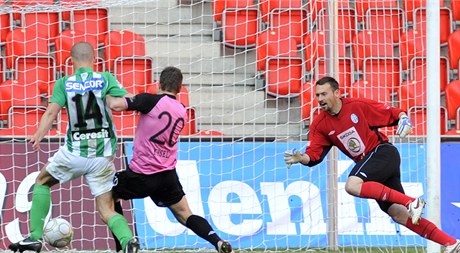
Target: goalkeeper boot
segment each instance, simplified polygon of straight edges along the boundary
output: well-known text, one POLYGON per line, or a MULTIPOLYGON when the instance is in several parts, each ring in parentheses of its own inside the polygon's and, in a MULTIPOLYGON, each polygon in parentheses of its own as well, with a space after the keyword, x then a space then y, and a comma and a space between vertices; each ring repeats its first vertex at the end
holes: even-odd
POLYGON ((218 253, 233 253, 232 247, 229 242, 222 240, 218 242, 217 247, 218 253))
POLYGON ((459 253, 460 251, 460 240, 457 240, 455 244, 445 247, 445 251, 443 252, 448 253, 459 253))
POLYGON ((410 203, 408 207, 408 211, 414 225, 418 225, 420 219, 423 213, 423 208, 424 208, 426 204, 424 200, 423 199, 419 197, 420 198, 416 198, 413 202, 410 203))
POLYGON ((128 242, 128 243, 124 251, 124 253, 137 253, 139 248, 139 244, 136 238, 134 238, 129 241, 128 242))
POLYGON ((33 240, 29 237, 27 238, 22 240, 16 243, 13 243, 9 245, 9 249, 15 252, 19 251, 21 253, 25 251, 34 251, 38 253, 41 251, 42 247, 42 242, 37 240, 33 240))

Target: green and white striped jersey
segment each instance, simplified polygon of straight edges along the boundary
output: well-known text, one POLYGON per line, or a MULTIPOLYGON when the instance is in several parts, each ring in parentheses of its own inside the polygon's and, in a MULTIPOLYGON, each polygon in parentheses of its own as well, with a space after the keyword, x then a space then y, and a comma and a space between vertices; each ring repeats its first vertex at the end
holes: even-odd
POLYGON ((106 105, 106 95, 110 95, 114 97, 121 97, 128 93, 124 87, 119 83, 113 75, 107 72, 95 72, 90 68, 79 68, 74 75, 64 77, 58 80, 55 85, 50 103, 56 103, 66 108, 69 120, 67 128, 66 141, 66 146, 69 151, 76 155, 84 157, 101 157, 114 155, 117 146, 116 129, 112 119, 111 109, 106 105))

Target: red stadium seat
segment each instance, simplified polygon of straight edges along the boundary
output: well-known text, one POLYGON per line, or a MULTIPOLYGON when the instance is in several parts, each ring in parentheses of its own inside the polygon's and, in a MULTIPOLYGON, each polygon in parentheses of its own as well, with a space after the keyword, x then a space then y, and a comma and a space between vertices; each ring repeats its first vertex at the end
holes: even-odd
POLYGON ((393 90, 398 87, 401 81, 400 74, 401 70, 399 58, 389 58, 381 57, 383 58, 376 57, 364 58, 362 75, 362 79, 368 81, 369 83, 388 88, 393 90))
POLYGON ((266 82, 266 90, 267 94, 277 97, 289 97, 298 96, 300 93, 303 80, 303 68, 302 59, 299 57, 276 57, 272 58, 270 56, 267 60, 267 69, 265 74, 266 82))
MULTIPOLYGON (((446 104, 448 116, 448 119, 453 121, 454 120, 459 119, 460 111, 459 112, 460 102, 460 80, 455 80, 450 83, 446 88, 445 92, 446 100, 446 104)), ((456 125, 460 124, 458 121, 456 125)))
POLYGON ((268 57, 285 57, 298 58, 299 54, 295 40, 291 39, 285 37, 276 30, 268 30, 261 33, 257 36, 257 48, 256 52, 257 58, 257 71, 265 71, 268 57))
POLYGON ((114 63, 117 58, 122 57, 146 57, 146 52, 145 41, 143 37, 133 32, 125 30, 120 31, 110 31, 105 38, 105 58, 107 62, 106 66, 109 71, 114 71, 115 66, 114 63))
POLYGON ((451 8, 453 16, 452 17, 454 21, 460 21, 460 0, 451 0, 451 8))
POLYGON ((0 83, 2 83, 5 79, 5 59, 4 57, 0 57, 0 83))
POLYGON ((11 79, 7 81, 0 84, 0 120, 8 120, 8 113, 9 109, 13 106, 38 106, 42 105, 43 96, 41 96, 41 92, 40 88, 41 84, 33 83, 26 83, 20 80, 13 80, 11 79))
POLYGON ((9 108, 8 115, 9 113, 8 122, 8 128, 20 127, 29 128, 29 134, 33 134, 38 127, 40 120, 46 109, 46 106, 13 106, 9 108))
MULTIPOLYGON (((402 3, 402 5, 406 15, 406 20, 410 22, 412 22, 413 21, 414 13, 415 10, 422 7, 426 7, 426 0, 403 0, 402 3)), ((444 6, 444 0, 438 0, 440 6, 444 6)))
POLYGON ((115 59, 113 74, 117 79, 129 92, 133 94, 137 93, 137 90, 140 89, 145 91, 147 89, 145 87, 152 82, 153 74, 153 59, 150 57, 119 57, 115 59))
MULTIPOLYGON (((338 60, 338 68, 337 79, 339 83, 344 94, 348 94, 349 89, 354 81, 353 75, 354 71, 352 59, 347 57, 340 57, 338 60)), ((327 58, 317 58, 315 65, 313 79, 318 80, 323 77, 330 76, 327 70, 327 58)))
POLYGON ((48 56, 49 51, 48 48, 48 43, 49 41, 46 36, 36 30, 32 28, 19 28, 13 30, 8 33, 6 44, 7 68, 13 68, 17 57, 20 56, 48 56))
MULTIPOLYGON (((46 109, 46 106, 15 106, 10 108, 9 113, 9 117, 8 124, 7 128, 0 128, 0 136, 27 137, 33 135, 36 131, 41 118, 46 109)), ((53 122, 52 129, 46 133, 46 136, 54 136, 58 135, 56 128, 57 124, 56 122, 53 122)))
MULTIPOLYGON (((86 42, 92 45, 95 50, 95 55, 97 58, 97 50, 98 46, 97 40, 95 36, 89 35, 79 31, 69 30, 65 30, 58 35, 55 40, 56 62, 57 67, 61 70, 64 70, 67 62, 70 57, 70 52, 73 45, 80 42, 86 42)), ((71 72, 65 71, 65 75, 66 74, 71 72)), ((97 70, 104 71, 99 69, 97 70)))
POLYGON ((10 24, 10 14, 8 13, 1 13, 0 16, 0 42, 6 42, 6 39, 8 34, 11 29, 10 24))
POLYGON ((214 130, 201 130, 192 135, 195 135, 193 136, 208 137, 214 137, 223 136, 225 135, 221 132, 214 130))
POLYGON ((313 110, 313 108, 317 107, 318 105, 317 101, 314 96, 315 88, 315 81, 310 81, 312 82, 307 82, 303 84, 301 93, 300 97, 301 117, 302 120, 304 124, 304 127, 309 125, 311 121, 311 114, 313 110))
POLYGON ((387 0, 383 1, 369 0, 356 0, 355 3, 355 7, 357 12, 358 22, 361 22, 365 20, 365 17, 369 9, 380 8, 397 8, 398 6, 398 1, 396 0, 387 0))
POLYGON ((184 127, 181 132, 180 135, 193 135, 197 133, 196 113, 196 112, 194 107, 188 107, 186 108, 187 112, 187 115, 188 119, 184 126, 184 127))
MULTIPOLYGON (((439 30, 440 34, 440 43, 443 44, 447 43, 449 36, 452 32, 452 15, 450 9, 445 7, 441 7, 440 10, 440 26, 439 30)), ((425 33, 426 33, 426 8, 422 7, 424 8, 419 8, 415 10, 414 15, 413 26, 415 30, 419 30, 425 33)))
POLYGON ((37 5, 52 5, 54 4, 54 0, 9 0, 13 7, 21 7, 37 5))
MULTIPOLYGON (((304 55, 306 70, 311 71, 315 66, 316 59, 322 57, 320 58, 326 57, 326 53, 327 43, 327 32, 323 31, 315 31, 306 35, 304 39, 304 55)), ((338 47, 338 57, 346 57, 346 51, 345 42, 340 37, 337 45, 333 45, 338 47)))
POLYGON ((138 117, 139 117, 138 113, 134 111, 124 111, 122 112, 112 112, 113 120, 114 123, 116 127, 117 132, 117 136, 122 138, 125 137, 134 137, 137 126, 138 117))
POLYGON ((359 98, 365 98, 377 101, 381 103, 387 104, 389 105, 393 104, 392 90, 385 86, 382 86, 377 83, 373 84, 365 80, 361 80, 356 82, 351 86, 350 91, 351 89, 350 97, 359 98))
POLYGON ((402 110, 407 111, 412 107, 417 106, 425 106, 427 102, 426 87, 426 82, 413 80, 403 81, 400 86, 398 90, 399 102, 399 106, 402 110))
POLYGON ((411 61, 413 57, 420 56, 426 56, 426 34, 420 31, 416 30, 408 30, 401 35, 400 45, 399 49, 400 49, 401 62, 403 70, 407 70, 411 61))
MULTIPOLYGON (((409 80, 414 80, 418 82, 426 82, 427 76, 427 61, 426 57, 417 56, 417 57, 412 58, 409 68, 409 80)), ((440 79, 439 86, 441 92, 444 92, 449 80, 449 65, 447 57, 440 57, 440 79)))
POLYGON ((278 30, 268 30, 258 35, 257 40, 257 69, 260 73, 264 73, 267 89, 267 93, 274 96, 296 96, 300 94, 303 73, 302 69, 303 69, 302 59, 299 55, 296 42, 294 38, 283 37, 286 36, 278 32, 278 30))
POLYGON ((54 82, 56 74, 55 70, 56 68, 54 58, 50 56, 18 56, 16 59, 16 63, 14 67, 14 78, 18 80, 22 80, 27 83, 43 82, 47 83, 54 82))
POLYGON ((392 38, 388 36, 388 32, 379 30, 379 31, 372 30, 370 31, 362 31, 357 34, 353 40, 353 54, 355 62, 354 65, 357 70, 362 70, 363 66, 364 58, 375 57, 386 58, 384 57, 393 58, 394 56, 394 52, 392 38))
POLYGON ((404 16, 403 10, 399 8, 369 8, 365 15, 365 21, 364 30, 375 30, 392 31, 391 35, 393 43, 399 43, 401 35, 405 29, 406 23, 404 16))
MULTIPOLYGON (((62 12, 62 20, 68 24, 70 30, 80 31, 84 33, 89 35, 96 36, 98 43, 103 43, 104 39, 107 34, 109 30, 108 9, 104 8, 89 8, 85 9, 79 8, 74 8, 70 11, 66 11, 62 12)), ((65 0, 61 0, 60 2, 62 6, 69 8, 69 7, 73 7, 77 4, 81 7, 80 1, 65 0)))
POLYGON ((448 43, 448 52, 450 64, 450 68, 451 70, 455 70, 459 69, 460 65, 459 66, 460 56, 460 46, 459 48, 460 42, 460 30, 454 32, 449 36, 448 43))
POLYGON ((13 15, 16 16, 20 24, 20 27, 30 29, 34 29, 37 31, 39 31, 48 38, 52 40, 59 34, 60 30, 60 21, 58 12, 44 11, 25 11, 21 10, 13 15))
POLYGON ((21 80, 27 83, 31 83, 39 81, 50 82, 55 80, 55 62, 53 57, 49 56, 48 44, 49 40, 42 34, 31 28, 27 29, 23 28, 13 30, 8 34, 6 46, 7 68, 13 69, 14 79, 21 80))
POLYGON ((223 17, 222 15, 225 9, 245 9, 249 7, 254 7, 254 1, 250 0, 214 0, 213 2, 212 0, 213 20, 216 21, 222 21, 223 17))
POLYGON ((215 0, 213 3, 214 20, 216 23, 220 22, 220 28, 222 31, 223 42, 226 46, 238 48, 246 48, 253 47, 255 44, 257 34, 259 30, 259 11, 252 0, 215 0))
MULTIPOLYGON (((427 107, 425 106, 414 106, 408 109, 408 116, 410 117, 414 127, 413 128, 411 135, 418 136, 423 136, 427 134, 427 107)), ((447 115, 446 109, 444 107, 440 107, 440 134, 446 134, 448 128, 447 115)))
MULTIPOLYGON (((328 7, 328 0, 310 0, 309 3, 309 12, 311 15, 311 22, 317 22, 317 16, 319 16, 321 12, 323 16, 326 16, 326 11, 325 11, 328 7)), ((351 7, 350 0, 338 0, 336 1, 338 6, 339 12, 338 16, 341 16, 340 11, 340 9, 347 9, 351 10, 351 7)), ((320 28, 320 30, 327 30, 323 25, 323 28, 320 28)), ((355 12, 353 8, 353 15, 355 15, 355 12)), ((324 22, 326 20, 324 20, 320 22, 324 22)), ((339 25, 341 25, 339 20, 339 25)))
MULTIPOLYGON (((356 13, 355 9, 349 8, 339 8, 337 11, 337 16, 338 33, 339 39, 344 41, 345 43, 350 44, 352 40, 356 35, 358 26, 357 21, 356 13)), ((322 31, 326 31, 330 30, 328 24, 327 9, 321 9, 318 15, 317 24, 318 30, 322 31)))
POLYGON ((297 44, 301 44, 303 41, 303 35, 309 32, 310 26, 308 16, 308 11, 304 7, 304 3, 300 0, 286 0, 282 1, 276 0, 261 0, 260 4, 262 12, 262 19, 267 22, 269 29, 276 29, 286 37, 294 38, 297 44), (268 14, 268 19, 265 18, 268 14))

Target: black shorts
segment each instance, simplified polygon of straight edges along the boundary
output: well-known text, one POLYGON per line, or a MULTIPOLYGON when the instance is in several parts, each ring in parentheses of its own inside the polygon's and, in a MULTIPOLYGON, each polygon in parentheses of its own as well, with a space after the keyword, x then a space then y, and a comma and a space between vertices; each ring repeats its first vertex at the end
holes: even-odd
POLYGON ((113 194, 114 198, 127 200, 130 199, 135 199, 149 197, 153 200, 156 205, 160 207, 167 207, 179 202, 185 194, 175 169, 161 172, 150 175, 135 173, 129 169, 115 174, 114 181, 113 194))
MULTIPOLYGON (((395 147, 390 143, 382 143, 376 147, 373 151, 365 155, 355 166, 350 173, 349 176, 356 176, 362 179, 364 182, 369 181, 379 182, 388 187, 399 192, 404 193, 404 190, 401 183, 400 174, 400 166, 401 160, 400 155, 396 147, 395 147)), ((382 201, 377 201, 382 211, 387 212, 389 208, 393 203, 382 201)))

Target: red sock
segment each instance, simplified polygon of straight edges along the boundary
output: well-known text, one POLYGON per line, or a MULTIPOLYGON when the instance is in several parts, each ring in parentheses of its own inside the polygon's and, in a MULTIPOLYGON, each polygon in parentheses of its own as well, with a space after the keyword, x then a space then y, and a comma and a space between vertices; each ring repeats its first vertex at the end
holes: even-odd
POLYGON ((416 199, 385 186, 377 182, 369 181, 363 183, 360 194, 360 198, 369 198, 377 200, 400 204, 406 206, 410 203, 416 199))
POLYGON ((424 218, 421 218, 418 225, 413 225, 411 219, 410 216, 405 226, 414 232, 420 235, 425 238, 435 242, 444 246, 447 246, 452 245, 456 243, 456 239, 450 236, 438 228, 436 225, 424 218))

